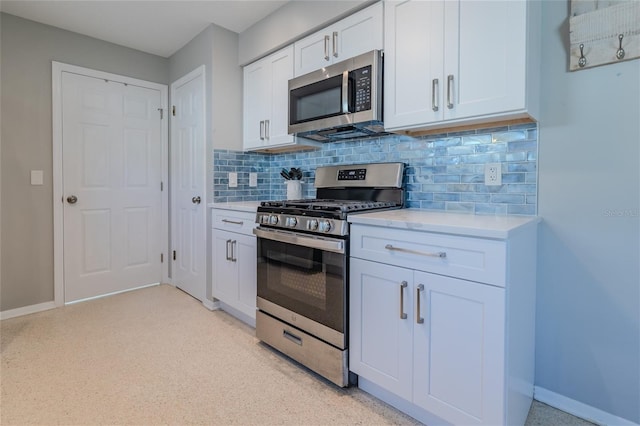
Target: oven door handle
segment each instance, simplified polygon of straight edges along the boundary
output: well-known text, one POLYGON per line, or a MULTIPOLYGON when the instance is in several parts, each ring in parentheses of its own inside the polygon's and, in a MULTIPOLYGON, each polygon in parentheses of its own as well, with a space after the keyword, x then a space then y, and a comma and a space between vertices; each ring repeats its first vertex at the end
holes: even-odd
POLYGON ((253 232, 257 237, 280 242, 293 244, 316 249, 343 254, 345 253, 345 245, 343 240, 335 240, 315 238, 305 236, 293 233, 285 233, 270 231, 266 231, 259 228, 254 228, 253 232))

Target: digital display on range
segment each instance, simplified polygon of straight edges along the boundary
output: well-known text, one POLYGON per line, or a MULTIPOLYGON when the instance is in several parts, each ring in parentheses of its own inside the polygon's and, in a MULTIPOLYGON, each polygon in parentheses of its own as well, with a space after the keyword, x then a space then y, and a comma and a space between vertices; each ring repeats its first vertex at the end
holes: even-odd
POLYGON ((338 171, 338 181, 351 180, 366 180, 366 168, 361 168, 359 169, 344 169, 338 171))

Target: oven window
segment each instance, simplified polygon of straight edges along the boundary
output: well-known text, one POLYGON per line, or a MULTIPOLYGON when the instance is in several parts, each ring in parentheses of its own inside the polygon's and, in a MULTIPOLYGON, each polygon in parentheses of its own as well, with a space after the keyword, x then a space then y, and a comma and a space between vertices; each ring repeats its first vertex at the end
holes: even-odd
POLYGON ((346 256, 344 255, 296 245, 258 238, 258 296, 264 299, 340 332, 344 332, 346 288, 345 284, 346 256))

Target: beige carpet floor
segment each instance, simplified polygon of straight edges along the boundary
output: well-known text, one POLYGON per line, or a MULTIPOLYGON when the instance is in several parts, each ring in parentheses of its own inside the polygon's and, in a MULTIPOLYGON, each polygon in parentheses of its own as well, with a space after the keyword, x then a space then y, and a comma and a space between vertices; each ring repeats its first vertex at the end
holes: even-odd
MULTIPOLYGON (((99 424, 172 425, 200 424, 217 425, 357 425, 418 424, 420 423, 356 388, 340 389, 288 359, 257 340, 253 329, 221 311, 209 312, 201 303, 171 286, 161 285, 81 303, 1 322, 0 421, 1 425, 95 425, 99 424)), ((588 425, 584 421, 536 402, 532 408, 526 425, 588 425)))

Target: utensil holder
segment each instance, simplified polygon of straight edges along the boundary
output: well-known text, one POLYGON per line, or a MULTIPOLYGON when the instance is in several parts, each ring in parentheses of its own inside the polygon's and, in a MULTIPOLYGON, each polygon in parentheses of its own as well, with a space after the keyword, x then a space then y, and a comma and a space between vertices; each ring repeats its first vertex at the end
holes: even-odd
POLYGON ((302 199, 302 182, 299 180, 289 180, 285 181, 287 188, 287 200, 295 200, 302 199))

